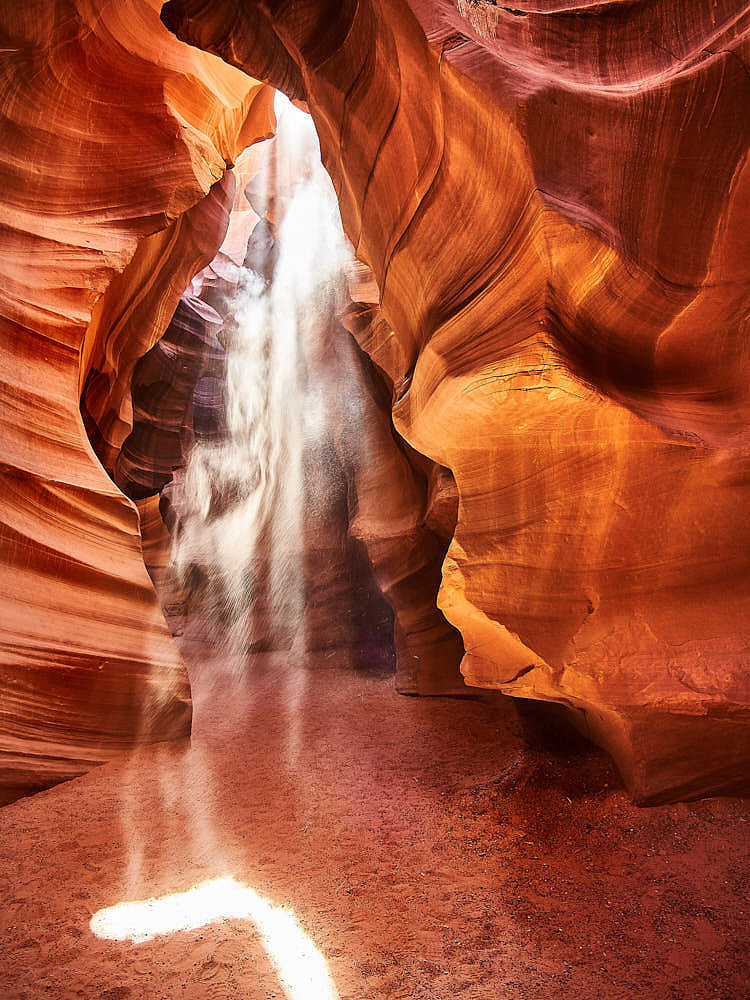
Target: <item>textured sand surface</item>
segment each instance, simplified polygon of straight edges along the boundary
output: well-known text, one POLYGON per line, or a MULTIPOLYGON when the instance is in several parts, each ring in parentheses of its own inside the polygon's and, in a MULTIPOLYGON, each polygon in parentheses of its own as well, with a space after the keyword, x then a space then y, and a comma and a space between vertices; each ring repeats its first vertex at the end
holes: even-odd
POLYGON ((209 679, 218 666, 194 649, 186 653, 196 696, 193 741, 146 748, 0 811, 0 995, 4 1000, 220 998, 259 1000, 286 995, 255 926, 236 919, 139 943, 98 940, 88 927, 93 913, 123 901, 161 897, 228 874, 275 904, 290 907, 325 959, 341 998, 377 1000, 382 997, 478 1000, 625 1000, 741 1000, 748 982, 747 861, 749 809, 747 803, 725 798, 642 810, 631 805, 604 753, 574 745, 521 721, 514 703, 490 692, 473 701, 398 697, 389 678, 356 674, 323 654, 305 670, 270 655, 253 661, 243 690, 211 693, 209 679))

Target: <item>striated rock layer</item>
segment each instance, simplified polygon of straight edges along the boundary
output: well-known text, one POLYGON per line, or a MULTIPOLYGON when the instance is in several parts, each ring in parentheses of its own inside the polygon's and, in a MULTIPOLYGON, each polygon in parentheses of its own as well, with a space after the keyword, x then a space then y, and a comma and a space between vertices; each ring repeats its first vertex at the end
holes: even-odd
MULTIPOLYGON (((380 370, 373 365, 364 351, 354 351, 346 338, 331 337, 331 363, 339 371, 336 397, 340 403, 334 442, 346 470, 350 500, 349 533, 363 544, 380 589, 394 613, 394 641, 396 656, 396 687, 402 694, 466 694, 459 668, 463 650, 460 634, 446 620, 436 603, 440 580, 440 569, 456 522, 457 496, 450 473, 411 450, 393 428, 390 411, 390 386, 380 370), (347 420, 347 394, 355 399, 366 434, 347 420), (444 518, 436 517, 436 497, 442 492, 444 518)), ((373 329, 384 329, 387 325, 375 305, 355 299, 343 319, 359 344, 368 342, 373 329)), ((363 295, 361 279, 350 281, 350 293, 363 295)))
POLYGON ((337 192, 347 233, 378 282, 385 324, 372 331, 365 348, 393 385, 392 419, 413 447, 452 473, 459 493, 458 517, 443 571, 439 605, 462 634, 466 649, 462 670, 468 683, 564 705, 584 731, 612 752, 633 794, 641 801, 715 793, 746 786, 750 756, 750 648, 748 367, 750 235, 750 10, 744 2, 605 3, 569 10, 556 4, 521 2, 512 10, 469 0, 324 0, 316 4, 170 0, 161 15, 172 31, 308 103, 337 192))
POLYGON ((184 667, 167 629, 143 563, 137 510, 111 482, 101 462, 110 472, 131 423, 130 378, 135 363, 161 335, 191 274, 213 257, 225 231, 234 182, 222 176, 240 148, 271 131, 273 120, 271 89, 174 40, 159 21, 157 1, 131 0, 113 5, 97 0, 43 0, 32 5, 4 5, 0 17, 3 47, 0 168, 0 491, 0 802, 71 776, 137 742, 186 735, 190 725, 190 696, 184 667))

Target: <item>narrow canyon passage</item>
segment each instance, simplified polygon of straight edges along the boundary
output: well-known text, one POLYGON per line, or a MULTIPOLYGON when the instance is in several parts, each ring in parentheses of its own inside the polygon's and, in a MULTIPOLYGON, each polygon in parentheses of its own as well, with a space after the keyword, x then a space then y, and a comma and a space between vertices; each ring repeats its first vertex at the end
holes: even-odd
POLYGON ((547 1000, 551 997, 737 1000, 746 995, 748 928, 746 902, 748 804, 732 798, 643 809, 631 805, 611 765, 601 751, 529 733, 512 700, 489 693, 465 700, 400 698, 390 678, 353 671, 336 654, 264 654, 229 671, 187 638, 182 643, 196 700, 193 740, 140 749, 81 777, 0 810, 0 890, 4 902, 0 951, 0 995, 6 1000, 29 998, 261 998, 374 1000, 381 997, 547 1000), (167 897, 227 877, 292 914, 327 967, 328 987, 306 979, 292 940, 269 945, 256 922, 231 917, 203 925, 198 897, 196 926, 140 941, 99 939, 91 929, 92 916, 106 929, 106 911, 123 902, 167 897), (217 676, 246 676, 243 683, 214 682, 217 676))
POLYGON ((0 623, 0 1000, 750 1000, 750 240, 750 0, 496 4, 495 0, 43 0, 0 6, 0 623))

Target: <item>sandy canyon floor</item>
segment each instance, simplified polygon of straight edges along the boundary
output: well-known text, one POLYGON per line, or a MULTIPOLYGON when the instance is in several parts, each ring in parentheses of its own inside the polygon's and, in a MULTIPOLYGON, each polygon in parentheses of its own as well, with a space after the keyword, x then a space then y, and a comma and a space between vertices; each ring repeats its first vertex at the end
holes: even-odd
POLYGON ((195 649, 188 652, 196 699, 192 741, 144 748, 65 784, 0 810, 0 998, 64 998, 217 1000, 221 998, 311 1000, 284 965, 283 943, 270 948, 263 924, 234 914, 191 929, 166 930, 144 941, 100 939, 91 931, 92 916, 121 902, 160 899, 229 875, 266 908, 302 929, 341 1000, 378 1000, 383 997, 521 1000, 688 1000, 745 1000, 750 994, 750 925, 747 900, 750 803, 725 798, 642 810, 631 805, 605 755, 524 720, 512 702, 488 693, 466 700, 405 698, 395 694, 391 678, 347 670, 334 655, 316 654, 303 665, 274 654, 235 667, 243 681, 223 681, 228 666, 195 649))

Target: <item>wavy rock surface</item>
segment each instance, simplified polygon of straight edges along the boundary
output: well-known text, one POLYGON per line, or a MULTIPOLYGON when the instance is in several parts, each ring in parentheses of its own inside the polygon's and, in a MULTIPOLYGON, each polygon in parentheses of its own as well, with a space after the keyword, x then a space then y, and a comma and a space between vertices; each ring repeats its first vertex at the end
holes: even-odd
POLYGON ((0 170, 0 457, 2 500, 0 504, 0 802, 72 776, 138 741, 171 738, 190 731, 190 696, 184 667, 167 629, 143 563, 137 511, 111 482, 98 458, 110 467, 130 427, 130 375, 137 360, 160 336, 190 275, 214 254, 226 228, 230 180, 215 185, 240 148, 272 129, 271 91, 213 59, 178 42, 160 25, 157 2, 134 0, 113 4, 92 0, 45 1, 31 5, 4 5, 0 17, 3 47, 0 170), (82 390, 84 412, 99 458, 89 442, 78 405, 82 390))
POLYGON ((135 500, 158 494, 171 479, 175 469, 184 465, 187 450, 192 442, 194 421, 204 437, 223 418, 224 352, 217 335, 221 327, 221 318, 211 306, 192 295, 184 295, 162 338, 138 363, 134 371, 132 384, 133 426, 117 458, 116 481, 126 495, 135 500))
MULTIPOLYGON (((409 448, 394 430, 390 412, 391 394, 388 379, 369 360, 365 349, 357 352, 344 337, 333 335, 329 347, 330 363, 337 371, 335 398, 339 405, 334 434, 335 445, 347 473, 350 499, 349 533, 363 544, 379 587, 393 611, 396 658, 396 687, 402 694, 466 694, 466 690, 458 668, 464 651, 459 632, 445 620, 436 603, 441 576, 440 569, 456 522, 457 496, 451 475, 409 448), (439 483, 447 500, 442 520, 435 515, 439 483), (347 415, 356 409, 359 414, 360 426, 347 415)), ((342 319, 360 346, 372 343, 374 329, 390 335, 380 311, 371 303, 356 299, 342 319)), ((352 295, 363 294, 361 280, 349 282, 352 295)))
POLYGON ((468 683, 565 705, 582 729, 612 752, 634 795, 642 801, 719 792, 746 785, 750 755, 748 446, 748 319, 750 232, 749 8, 742 2, 607 3, 570 9, 542 2, 506 10, 493 4, 378 0, 322 2, 300 13, 299 5, 171 0, 161 16, 179 36, 274 84, 309 105, 339 198, 346 231, 378 281, 385 324, 366 349, 392 382, 394 425, 415 448, 453 473, 459 493, 458 519, 443 571, 440 606, 462 633, 467 652, 461 667, 468 683))

